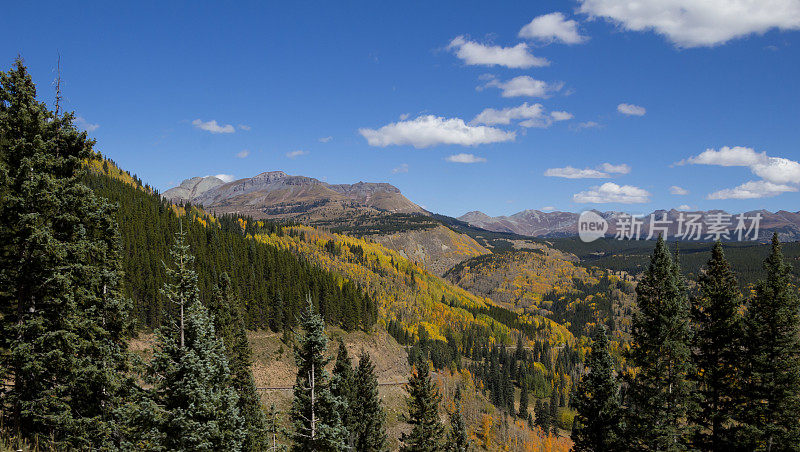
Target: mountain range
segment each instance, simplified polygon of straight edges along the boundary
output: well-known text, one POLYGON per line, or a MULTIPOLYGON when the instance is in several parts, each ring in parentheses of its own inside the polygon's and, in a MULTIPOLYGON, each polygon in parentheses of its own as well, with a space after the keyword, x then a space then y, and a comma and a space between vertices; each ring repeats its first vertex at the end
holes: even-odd
MULTIPOLYGON (((491 217, 479 211, 471 211, 458 218, 472 226, 496 232, 507 232, 526 236, 547 238, 566 237, 578 235, 579 213, 557 211, 553 212, 545 212, 537 210, 525 210, 509 216, 491 217)), ((733 240, 738 237, 734 232, 738 224, 738 215, 719 210, 699 211, 682 211, 672 210, 657 210, 645 215, 635 217, 641 222, 641 238, 647 238, 650 234, 651 224, 655 224, 654 235, 661 231, 659 222, 665 227, 670 239, 689 231, 688 224, 690 218, 697 224, 703 225, 699 236, 701 240, 709 240, 709 224, 719 220, 728 225, 729 239, 733 240)), ((760 215, 757 240, 767 239, 776 231, 782 241, 800 241, 800 212, 756 210, 743 213, 745 229, 749 229, 755 217, 760 215)), ((609 226, 605 236, 614 237, 617 233, 623 220, 630 217, 624 212, 592 210, 598 215, 607 221, 609 226)), ((689 237, 695 240, 695 231, 690 231, 689 237)), ((754 230, 747 237, 754 238, 754 230)))

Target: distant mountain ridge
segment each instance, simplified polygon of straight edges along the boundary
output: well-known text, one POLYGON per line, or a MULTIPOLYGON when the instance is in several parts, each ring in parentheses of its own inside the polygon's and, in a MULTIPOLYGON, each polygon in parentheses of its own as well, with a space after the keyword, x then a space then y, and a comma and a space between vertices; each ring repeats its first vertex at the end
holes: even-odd
MULTIPOLYGON (((509 216, 491 217, 479 211, 471 211, 457 218, 473 226, 496 232, 507 232, 534 237, 550 238, 574 236, 578 234, 578 223, 579 213, 557 211, 553 212, 545 212, 537 210, 525 210, 509 216)), ((782 241, 800 241, 800 212, 791 212, 783 210, 774 213, 764 210, 757 210, 743 213, 748 218, 752 218, 757 214, 761 215, 758 233, 759 240, 768 238, 773 232, 777 232, 782 241)), ((716 215, 730 215, 731 231, 737 226, 737 215, 720 210, 700 211, 681 211, 674 210, 657 210, 646 215, 639 217, 642 222, 641 231, 644 239, 649 235, 651 219, 657 223, 667 217, 669 238, 673 237, 678 233, 679 223, 678 219, 682 213, 686 219, 690 215, 699 215, 699 222, 704 223, 713 221, 716 215)), ((621 212, 608 211, 604 212, 592 210, 610 223, 606 236, 615 236, 617 232, 616 220, 628 214, 621 212)), ((708 237, 704 231, 700 237, 704 240, 708 237)))
POLYGON ((387 183, 330 184, 310 177, 289 175, 281 171, 267 171, 250 178, 245 178, 227 183, 213 176, 191 178, 182 182, 180 186, 165 191, 163 196, 175 202, 186 201, 202 205, 208 209, 222 213, 237 213, 259 218, 288 218, 312 221, 325 218, 366 214, 377 214, 381 212, 428 215, 428 212, 403 196, 399 189, 387 183))

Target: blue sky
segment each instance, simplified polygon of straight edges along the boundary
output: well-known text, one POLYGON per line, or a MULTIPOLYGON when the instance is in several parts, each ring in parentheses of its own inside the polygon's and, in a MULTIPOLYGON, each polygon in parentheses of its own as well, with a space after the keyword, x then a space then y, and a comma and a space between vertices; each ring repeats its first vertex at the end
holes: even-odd
POLYGON ((65 99, 98 143, 96 148, 162 191, 194 175, 226 174, 240 178, 275 169, 334 182, 387 181, 399 187, 410 199, 436 212, 457 216, 474 209, 498 216, 528 209, 647 211, 680 206, 738 212, 760 208, 797 211, 800 204, 800 86, 800 0, 670 1, 643 0, 635 11, 622 0, 582 0, 578 1, 480 2, 273 2, 138 2, 125 7, 121 2, 86 2, 76 5, 19 1, 5 6, 0 22, 0 55, 5 70, 20 52, 38 84, 41 99, 52 101, 57 54, 61 54, 65 99))

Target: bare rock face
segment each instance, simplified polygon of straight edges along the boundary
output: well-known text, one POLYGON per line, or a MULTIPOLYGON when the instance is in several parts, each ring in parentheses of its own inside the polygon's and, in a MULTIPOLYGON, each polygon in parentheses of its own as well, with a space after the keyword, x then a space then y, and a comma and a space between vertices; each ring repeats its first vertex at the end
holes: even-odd
POLYGON ((163 193, 164 197, 174 202, 191 201, 208 191, 225 184, 225 182, 218 178, 213 176, 208 176, 204 177, 194 177, 183 181, 180 186, 169 189, 163 193))
POLYGON ((310 177, 288 175, 281 171, 268 171, 255 176, 226 183, 216 178, 192 178, 185 181, 180 186, 166 191, 165 196, 172 200, 189 200, 214 212, 243 214, 257 218, 291 219, 312 223, 325 220, 326 225, 334 225, 337 220, 350 220, 357 217, 387 214, 410 214, 429 215, 429 213, 403 196, 398 188, 387 183, 329 184, 310 177))

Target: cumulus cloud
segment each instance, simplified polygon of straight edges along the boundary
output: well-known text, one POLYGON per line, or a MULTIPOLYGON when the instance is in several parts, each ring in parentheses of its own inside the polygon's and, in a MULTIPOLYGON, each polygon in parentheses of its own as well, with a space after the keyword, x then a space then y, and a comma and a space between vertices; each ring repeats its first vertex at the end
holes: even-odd
POLYGON ((547 212, 555 211, 557 209, 553 206, 546 206, 541 208, 542 211, 547 212))
POLYGON ((565 15, 559 12, 555 12, 549 14, 536 17, 519 31, 519 37, 547 42, 559 42, 567 44, 578 44, 586 41, 588 38, 581 35, 578 29, 578 22, 574 20, 566 20, 565 15))
POLYGON ((392 171, 393 174, 404 173, 408 173, 409 169, 409 165, 407 163, 403 163, 397 167, 393 168, 392 171))
POLYGON ((309 154, 309 152, 305 150, 295 150, 289 152, 285 154, 287 158, 293 159, 298 157, 301 156, 309 154))
POLYGON ((99 124, 94 123, 90 123, 81 116, 77 116, 74 120, 74 124, 78 127, 85 130, 87 132, 92 132, 99 128, 99 124))
POLYGON ((757 181, 750 181, 733 188, 720 190, 710 194, 706 198, 715 200, 730 199, 752 199, 770 197, 789 192, 797 192, 799 188, 783 184, 777 184, 763 180, 757 181))
POLYGON ((670 194, 675 195, 688 195, 690 191, 679 186, 671 186, 669 190, 670 194))
POLYGON ((692 210, 692 207, 686 204, 684 204, 677 207, 677 210, 683 211, 687 211, 692 210))
POLYGON ((568 120, 573 117, 569 112, 562 111, 547 113, 542 105, 538 103, 529 105, 527 102, 515 107, 510 107, 502 109, 487 108, 480 113, 472 120, 470 124, 503 125, 508 125, 517 120, 521 120, 520 125, 524 127, 534 127, 545 128, 550 126, 554 122, 568 120))
POLYGON ((249 156, 250 152, 249 150, 245 149, 236 154, 236 157, 241 159, 245 158, 249 156))
POLYGON ((193 126, 199 129, 213 133, 217 134, 222 133, 234 133, 235 129, 233 125, 229 124, 223 125, 218 124, 216 120, 207 121, 205 122, 200 119, 195 119, 192 123, 193 126))
POLYGON ((438 117, 433 115, 425 115, 410 120, 394 122, 377 129, 362 128, 358 131, 367 141, 370 146, 385 147, 391 145, 409 145, 420 148, 446 144, 453 144, 465 146, 511 141, 515 139, 515 133, 492 127, 467 125, 463 119, 438 117))
POLYGON ((552 117, 554 121, 560 121, 569 120, 573 118, 574 117, 571 113, 564 111, 555 111, 551 112, 551 117, 552 117))
POLYGON ((620 203, 625 204, 644 203, 649 202, 650 193, 641 188, 629 185, 619 185, 611 182, 607 182, 599 186, 592 187, 588 190, 577 193, 573 195, 573 201, 580 203, 620 203))
POLYGON ((708 149, 699 155, 677 162, 676 165, 691 164, 712 165, 730 167, 748 167, 752 173, 774 184, 800 183, 800 163, 785 158, 768 156, 765 152, 758 153, 752 148, 738 146, 730 147, 725 146, 718 150, 708 149))
POLYGON ((484 78, 489 80, 484 84, 478 87, 479 91, 488 87, 500 88, 502 97, 534 97, 545 98, 554 92, 558 91, 563 87, 563 83, 549 83, 535 79, 529 76, 519 76, 507 81, 501 81, 491 76, 484 78))
POLYGON ((550 65, 549 61, 544 58, 536 57, 529 52, 526 44, 520 43, 513 47, 505 47, 490 45, 486 45, 476 42, 467 40, 464 36, 458 36, 451 41, 447 49, 455 52, 456 56, 468 65, 502 66, 512 68, 520 68, 541 67, 550 65))
POLYGON ((231 182, 235 180, 234 176, 230 174, 217 174, 213 176, 219 179, 226 183, 227 183, 231 182))
POLYGON ((244 124, 239 124, 238 127, 241 130, 247 131, 251 130, 251 126, 244 124))
POLYGON ((334 138, 331 136, 326 136, 328 137, 323 137, 318 139, 318 141, 322 143, 326 143, 332 140, 334 138))
POLYGON ((631 170, 629 165, 625 164, 614 165, 609 163, 604 163, 594 168, 587 168, 581 169, 570 166, 562 168, 550 168, 545 171, 543 175, 550 177, 557 177, 573 179, 596 178, 609 178, 613 174, 628 174, 631 170))
POLYGON ((644 116, 646 112, 645 108, 637 105, 624 103, 620 103, 617 107, 617 111, 620 113, 631 116, 644 116))
POLYGON ((624 164, 614 165, 606 162, 602 164, 597 168, 608 173, 625 174, 630 173, 631 169, 630 165, 624 164))
POLYGON ((616 24, 622 29, 634 31, 644 31, 651 30, 665 37, 679 47, 715 46, 739 38, 753 34, 762 34, 771 29, 788 30, 800 30, 800 3, 796 0, 718 0, 710 1, 688 0, 640 0, 633 2, 626 0, 581 0, 579 11, 592 17, 602 17, 616 24))
POLYGON ((459 153, 446 157, 446 161, 457 163, 463 163, 467 164, 476 163, 486 162, 487 160, 485 158, 476 156, 472 154, 464 153, 459 153))

